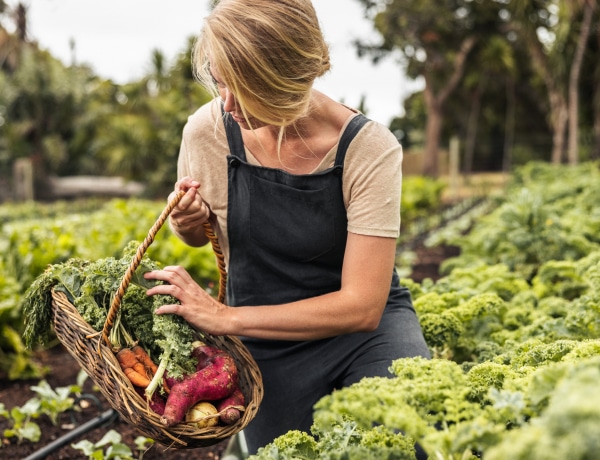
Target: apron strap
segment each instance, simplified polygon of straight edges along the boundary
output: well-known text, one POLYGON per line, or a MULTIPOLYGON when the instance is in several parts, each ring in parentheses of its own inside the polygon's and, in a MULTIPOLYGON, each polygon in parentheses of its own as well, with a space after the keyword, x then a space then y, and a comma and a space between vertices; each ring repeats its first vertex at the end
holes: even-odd
POLYGON ((347 149, 353 139, 358 132, 369 120, 368 118, 361 114, 358 114, 349 122, 342 135, 338 144, 336 157, 334 165, 337 166, 343 166, 347 149))
POLYGON ((246 157, 241 130, 238 123, 235 122, 229 113, 224 112, 222 105, 221 107, 222 115, 230 151, 231 154, 238 157, 243 161, 246 161, 246 157))

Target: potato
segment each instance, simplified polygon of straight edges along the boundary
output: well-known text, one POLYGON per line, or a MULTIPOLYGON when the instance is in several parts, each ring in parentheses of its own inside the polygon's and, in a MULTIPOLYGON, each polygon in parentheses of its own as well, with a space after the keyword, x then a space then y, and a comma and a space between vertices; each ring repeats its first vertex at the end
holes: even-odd
POLYGON ((185 418, 187 422, 195 422, 198 428, 204 428, 214 426, 218 423, 218 412, 215 406, 208 402, 199 402, 192 407, 187 413, 185 418))

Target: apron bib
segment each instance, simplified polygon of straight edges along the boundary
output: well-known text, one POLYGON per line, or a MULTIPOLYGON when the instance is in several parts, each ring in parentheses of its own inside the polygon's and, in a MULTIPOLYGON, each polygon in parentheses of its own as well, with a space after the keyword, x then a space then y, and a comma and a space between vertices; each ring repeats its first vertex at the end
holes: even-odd
POLYGON ((343 164, 347 145, 367 119, 359 114, 348 125, 339 147, 334 166, 318 174, 294 175, 278 169, 266 168, 247 163, 239 126, 232 121, 226 125, 231 154, 228 158, 228 228, 230 252, 227 292, 228 306, 285 303, 338 290, 341 284, 341 271, 347 235, 347 221, 342 192, 343 164))

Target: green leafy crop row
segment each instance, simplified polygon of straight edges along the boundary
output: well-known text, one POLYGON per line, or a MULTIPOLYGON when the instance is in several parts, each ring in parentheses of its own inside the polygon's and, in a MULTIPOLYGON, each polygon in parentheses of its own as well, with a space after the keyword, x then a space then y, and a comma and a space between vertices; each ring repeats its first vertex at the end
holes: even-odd
POLYGON ((338 390, 320 400, 315 406, 312 433, 290 432, 278 438, 254 455, 251 460, 298 459, 415 459, 417 446, 432 460, 462 460, 482 458, 486 460, 580 460, 597 458, 600 447, 600 393, 597 389, 600 378, 600 171, 596 163, 571 167, 530 164, 518 170, 503 200, 488 214, 472 222, 470 232, 446 232, 448 243, 461 247, 461 255, 445 263, 445 276, 436 282, 403 280, 411 292, 433 359, 399 359, 391 363, 392 378, 366 378, 351 387, 338 390))
MULTIPOLYGON (((24 328, 23 301, 25 293, 36 279, 51 265, 61 264, 75 258, 91 261, 112 257, 119 258, 130 241, 142 241, 156 221, 166 203, 134 199, 128 200, 86 201, 91 207, 83 203, 72 203, 70 213, 68 204, 57 203, 52 205, 26 204, 21 208, 14 205, 3 206, 3 220, 0 224, 0 371, 10 379, 37 378, 44 377, 44 368, 32 360, 21 339, 24 328)), ((157 234, 155 240, 147 252, 148 256, 161 265, 181 264, 203 285, 209 287, 217 281, 219 276, 213 252, 210 247, 200 248, 190 248, 173 235, 166 224, 157 234)))

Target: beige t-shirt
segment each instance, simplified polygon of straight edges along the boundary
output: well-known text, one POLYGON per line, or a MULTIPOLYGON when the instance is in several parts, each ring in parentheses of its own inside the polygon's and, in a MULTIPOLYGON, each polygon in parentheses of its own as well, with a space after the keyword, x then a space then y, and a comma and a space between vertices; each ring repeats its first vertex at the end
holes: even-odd
MULTIPOLYGON (((347 149, 344 165, 343 180, 343 193, 348 221, 348 232, 365 235, 397 238, 399 234, 400 212, 402 148, 393 134, 385 126, 370 120, 358 133, 347 149)), ((219 101, 215 99, 201 107, 189 117, 184 129, 178 162, 178 178, 189 176, 201 183, 200 193, 217 219, 213 224, 226 261, 230 258, 227 234, 227 215, 228 181, 226 156, 230 153, 225 131, 222 121, 219 101)), ((313 174, 334 166, 337 144, 323 159, 313 174)), ((258 163, 246 148, 247 161, 252 164, 258 163)), ((349 118, 342 130, 341 135, 351 118, 349 118)))

